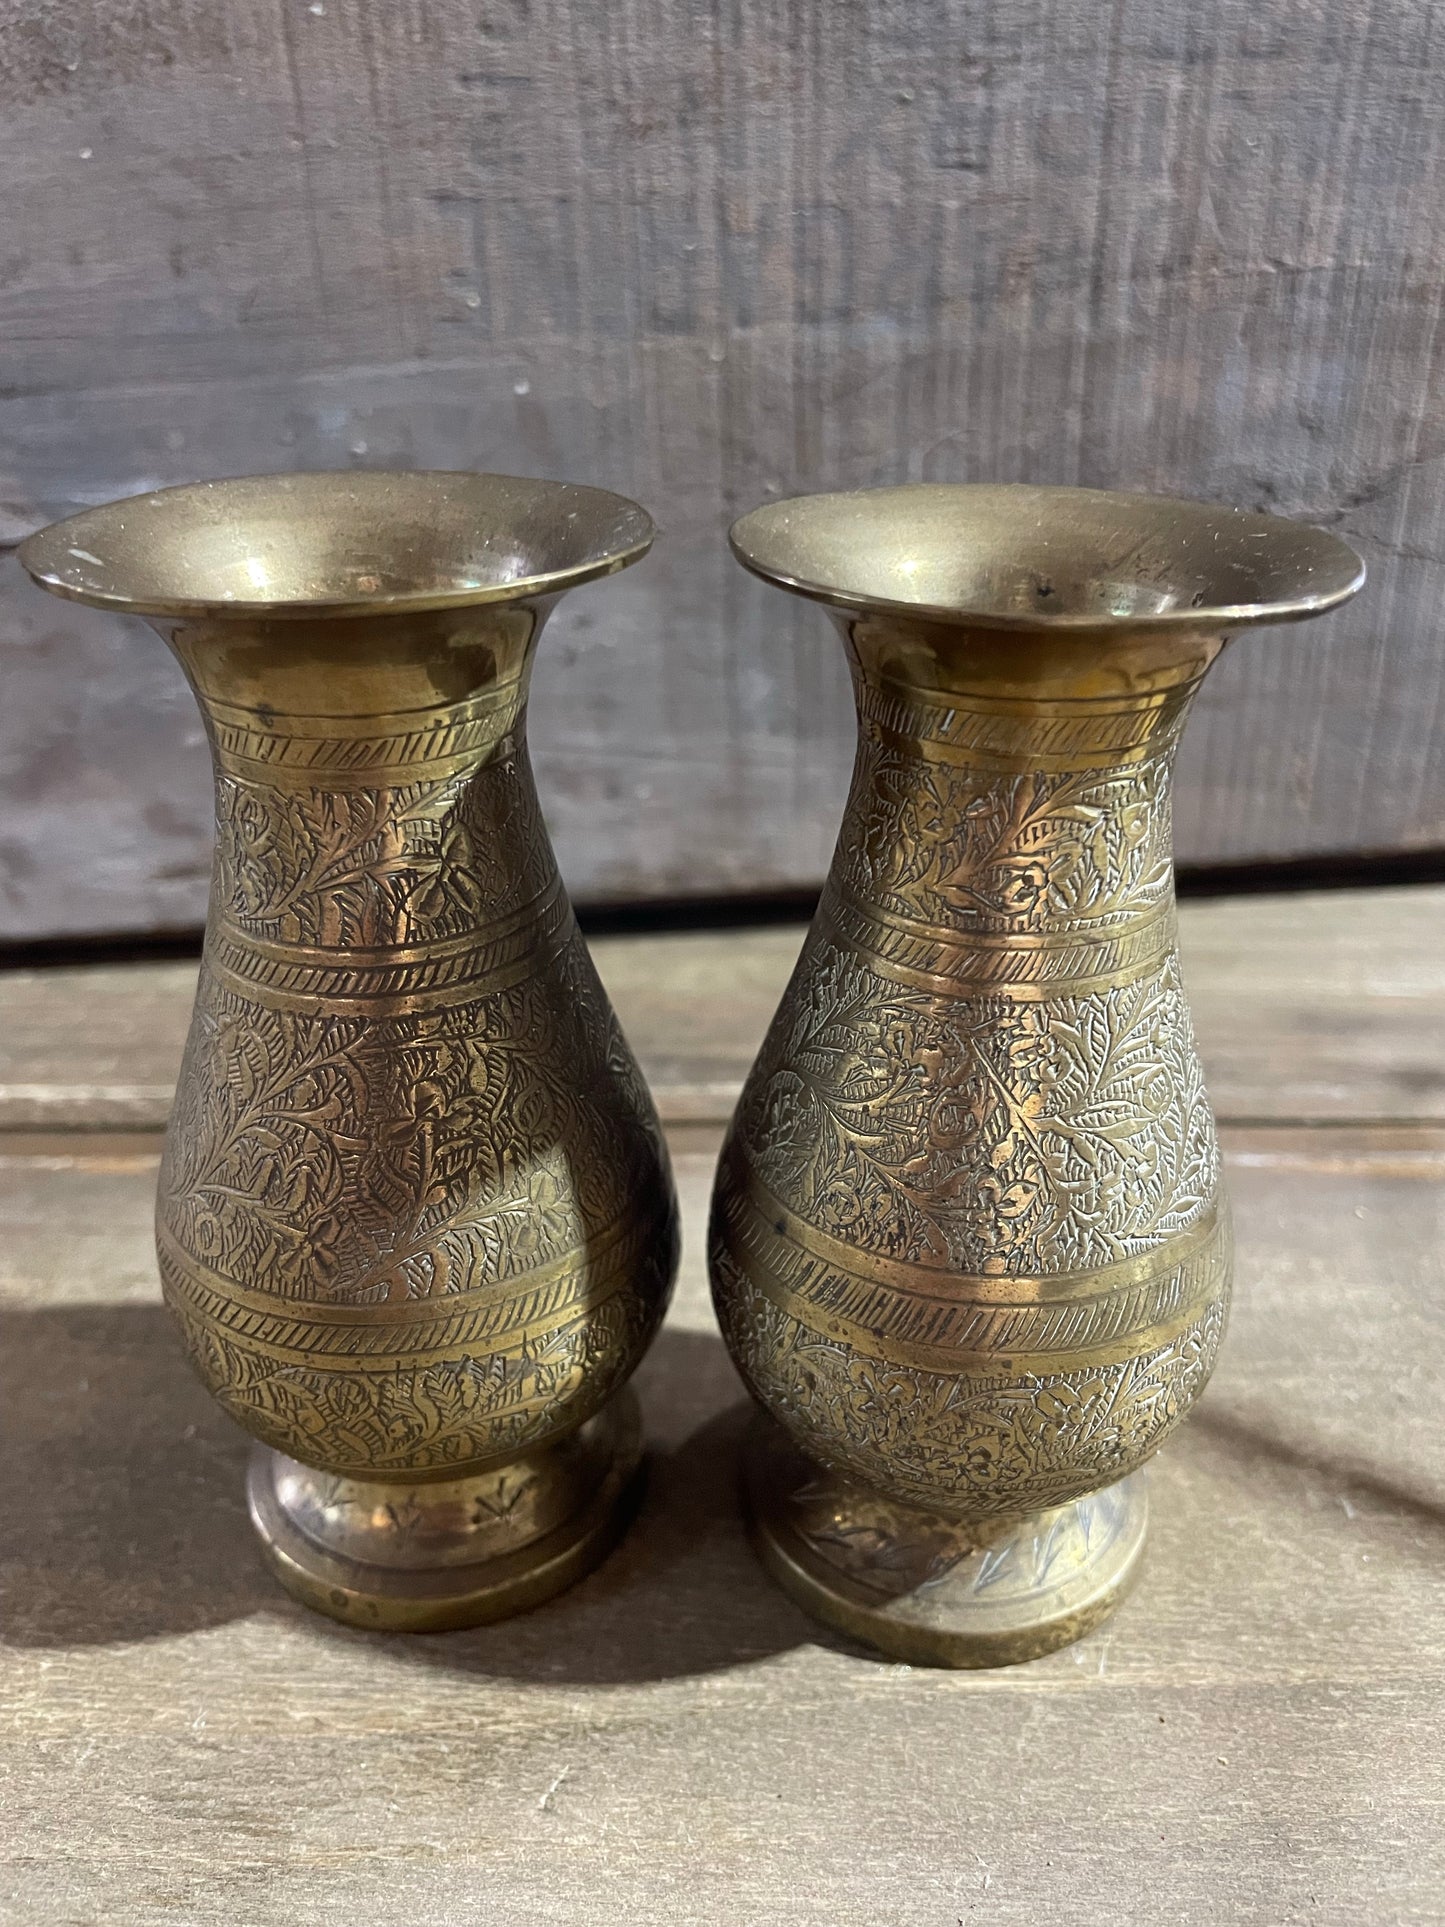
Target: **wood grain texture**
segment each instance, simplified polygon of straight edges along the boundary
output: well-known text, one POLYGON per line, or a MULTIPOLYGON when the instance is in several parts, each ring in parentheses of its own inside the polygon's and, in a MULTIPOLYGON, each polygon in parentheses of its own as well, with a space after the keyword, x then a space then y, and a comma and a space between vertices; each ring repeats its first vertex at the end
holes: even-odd
MULTIPOLYGON (((1073 1649, 1004 1673, 954 1676, 879 1663, 827 1640, 766 1581, 747 1548, 732 1489, 745 1406, 707 1304, 701 1236, 720 1126, 695 1120, 671 1131, 686 1231, 677 1303, 639 1378, 655 1465, 645 1512, 625 1546, 586 1584, 534 1614, 472 1633, 409 1640, 354 1634, 307 1615, 274 1589, 255 1552, 241 1497, 246 1442, 193 1379, 158 1297, 150 1223, 159 1144, 134 1093, 167 1088, 187 1004, 189 965, 0 975, 0 1533, 0 1924, 105 1921, 119 1927, 353 1927, 358 1918, 458 1923, 950 1927, 967 1922, 1274 1927, 1420 1927, 1445 1920, 1445 1662, 1437 1632, 1445 1571, 1445 1124, 1438 1106, 1443 891, 1419 889, 1185 906, 1188 972, 1221 1107, 1274 1118, 1223 1132, 1240 1249, 1237 1309, 1216 1381, 1152 1472, 1152 1541, 1140 1588, 1108 1627, 1073 1649), (26 1116, 21 1084, 55 1097, 26 1116), (1324 1123, 1292 1121, 1329 1100, 1324 1123)), ((800 933, 786 930, 599 942, 599 961, 654 1078, 700 1120, 750 1057, 800 933)))
MULTIPOLYGON (((1364 601, 1310 629, 1251 638, 1214 672, 1183 755, 1179 850, 1197 860, 1445 843, 1440 609, 1445 565, 1445 422, 1441 415, 1445 21, 1432 1, 1118 0, 948 0, 948 4, 664 0, 324 0, 84 0, 64 9, 0 0, 0 339, 0 534, 11 538, 79 504, 197 475, 355 462, 490 467, 612 484, 648 503, 663 525, 657 554, 623 580, 578 593, 541 653, 534 714, 539 773, 569 883, 582 899, 717 892, 815 880, 826 866, 849 762, 852 723, 837 646, 822 619, 743 577, 720 543, 727 517, 773 494, 914 478, 1031 480, 1155 488, 1255 504, 1328 522, 1361 547, 1375 577, 1364 601)), ((7 560, 0 589, 0 936, 198 923, 208 860, 205 748, 177 671, 139 626, 46 602, 7 560)))
MULTIPOLYGON (((1181 905, 1181 937, 1187 983, 1214 1107, 1224 1121, 1445 1121, 1445 886, 1239 898, 1181 905)), ((0 972, 0 1130, 161 1127, 167 1116, 194 992, 195 964, 161 963, 0 972)), ((774 928, 593 939, 593 953, 664 1118, 675 1125, 726 1121, 803 941, 801 925, 774 928)))
POLYGON ((1276 1132, 1227 1139, 1241 1247, 1239 1302, 1223 1365, 1200 1409, 1155 1467, 1151 1550, 1139 1590, 1108 1628, 1071 1650, 1007 1673, 953 1676, 878 1663, 827 1641, 768 1584, 748 1553, 732 1492, 741 1397, 703 1295, 699 1244, 712 1148, 680 1150, 688 1249, 677 1307, 640 1378, 656 1466, 644 1517, 618 1556, 565 1600, 491 1630, 411 1640, 344 1633, 276 1593, 254 1553, 240 1495, 245 1442, 192 1379, 155 1293, 149 1225, 155 1162, 77 1136, 68 1156, 0 1155, 0 1361, 6 1478, 0 1488, 0 1922, 349 1927, 356 1918, 707 1927, 724 1920, 792 1927, 954 1927, 959 1922, 1401 1923, 1442 1919, 1445 1671, 1437 1633, 1445 1564, 1444 1344, 1445 1136, 1415 1129, 1410 1176, 1366 1138, 1331 1132, 1327 1155, 1276 1132))

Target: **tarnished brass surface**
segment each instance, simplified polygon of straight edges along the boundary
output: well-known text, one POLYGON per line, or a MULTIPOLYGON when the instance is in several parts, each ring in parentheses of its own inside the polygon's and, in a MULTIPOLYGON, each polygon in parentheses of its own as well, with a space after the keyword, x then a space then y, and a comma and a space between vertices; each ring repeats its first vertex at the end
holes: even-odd
POLYGON ((564 1438, 517 1457, 487 1474, 409 1484, 325 1476, 261 1445, 254 1448, 248 1481, 249 1508, 271 1568, 292 1593, 318 1610, 353 1624, 402 1631, 438 1631, 496 1621, 551 1597, 593 1568, 627 1529, 641 1495, 642 1443, 640 1418, 632 1389, 624 1388, 597 1415, 564 1438))
POLYGON ((1148 1511, 1141 1471, 1075 1501, 984 1528, 896 1504, 877 1490, 821 1470, 780 1427, 758 1414, 746 1459, 746 1494, 754 1544, 764 1565, 797 1601, 836 1630, 912 1664, 981 1668, 1024 1662, 1085 1636, 1111 1613, 1138 1576, 1148 1511))
POLYGON ((181 660, 203 711, 216 767, 217 847, 204 965, 160 1181, 157 1230, 162 1282, 199 1372, 221 1402, 273 1455, 252 1477, 253 1513, 281 1577, 309 1603, 361 1624, 422 1628, 488 1617, 564 1585, 604 1553, 635 1492, 636 1429, 613 1416, 582 1451, 566 1445, 618 1395, 661 1319, 676 1265, 673 1189, 654 1111, 577 931, 541 818, 525 749, 525 697, 534 642, 561 591, 642 556, 652 525, 637 506, 605 491, 491 476, 369 473, 259 478, 164 491, 86 513, 30 539, 21 560, 55 592, 148 616, 181 660), (459 1565, 436 1508, 491 1522, 502 1491, 513 1495, 506 1547, 472 1537, 459 1565), (336 1511, 338 1480, 370 1495, 336 1511), (397 1519, 424 1514, 433 1526, 398 1535, 397 1519), (430 1507, 417 1495, 429 1480, 446 1486, 430 1507))
POLYGON ((774 1572, 812 1610, 902 1657, 965 1665, 1031 1655, 1080 1632, 1076 1594, 1105 1611, 1132 1571, 1096 1497, 1148 1459, 1204 1387, 1224 1331, 1230 1279, 1230 1221, 1176 953, 1169 809, 1171 763, 1194 690, 1231 633, 1251 623, 1306 617, 1346 599, 1364 579, 1354 553, 1322 531, 1225 509, 1083 490, 924 486, 786 501, 745 516, 731 535, 738 559, 761 576, 831 606, 847 647, 860 719, 859 754, 836 855, 812 931, 744 1092, 720 1162, 709 1240, 714 1294, 725 1337, 751 1391, 819 1470, 811 1483, 783 1456, 750 1479, 755 1526, 774 1572), (984 1636, 963 1583, 968 1548, 1069 1541, 1068 1580, 1025 1588, 984 1636), (897 1573, 928 1569, 929 1636, 898 1597, 897 1573), (869 1613, 869 1566, 890 1604, 869 1613), (838 1578, 837 1546, 847 1545, 850 1579, 838 1578))

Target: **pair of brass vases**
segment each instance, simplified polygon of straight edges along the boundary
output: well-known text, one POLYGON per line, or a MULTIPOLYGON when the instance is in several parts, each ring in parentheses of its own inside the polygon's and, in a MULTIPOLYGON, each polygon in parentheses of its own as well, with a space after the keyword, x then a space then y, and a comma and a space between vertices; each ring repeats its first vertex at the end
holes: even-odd
MULTIPOLYGON (((860 717, 859 754, 834 864, 795 973, 745 1089, 721 1157, 709 1237, 721 1331, 761 1411, 746 1458, 749 1515, 767 1567, 816 1617, 903 1660, 956 1666, 1024 1660, 1082 1635, 1116 1604, 1137 1568, 1146 1520, 1140 1469, 1205 1386, 1225 1325, 1231 1257, 1217 1146, 1178 970, 1170 845, 1170 768, 1192 694, 1231 633, 1328 610, 1361 586, 1359 558, 1329 534, 1269 517, 1154 498, 1060 488, 916 486, 803 498, 758 509, 732 530, 738 560, 767 580, 826 605, 845 639, 860 717)), ((21 560, 47 589, 152 621, 179 658, 201 705, 215 763, 217 847, 204 965, 158 1191, 160 1276, 199 1373, 255 1438, 249 1505, 280 1580, 308 1605, 355 1625, 427 1631, 491 1620, 546 1599, 596 1564, 624 1531, 638 1497, 642 1438, 628 1380, 663 1317, 677 1260, 677 1212, 659 1122, 572 919, 543 823, 524 747, 527 684, 536 637, 563 591, 639 560, 654 532, 639 506, 599 489, 482 475, 366 472, 256 478, 161 491, 81 514, 30 539, 21 560)))

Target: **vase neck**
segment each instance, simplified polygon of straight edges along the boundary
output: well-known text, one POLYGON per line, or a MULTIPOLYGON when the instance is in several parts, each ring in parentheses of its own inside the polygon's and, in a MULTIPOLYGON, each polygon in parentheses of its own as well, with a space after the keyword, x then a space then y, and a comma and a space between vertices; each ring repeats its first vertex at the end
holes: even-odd
POLYGON ((453 751, 445 732, 457 737, 456 750, 474 759, 515 730, 524 712, 532 655, 552 602, 540 601, 399 616, 337 618, 196 620, 155 624, 180 661, 207 721, 219 766, 235 763, 288 780, 294 771, 324 776, 355 769, 358 755, 391 772, 445 761, 453 751))
POLYGON ((1041 627, 984 628, 887 614, 834 612, 856 681, 916 693, 920 701, 946 706, 954 699, 973 706, 1012 705, 1020 744, 1036 729, 1043 729, 1053 704, 1069 704, 1066 714, 1082 714, 1073 705, 1097 704, 1146 715, 1153 709, 1193 690, 1227 642, 1224 634, 1187 627, 1153 627, 1139 621, 1105 624, 1088 631, 1041 627))
POLYGON ((185 667, 204 714, 215 767, 217 841, 207 945, 213 966, 253 990, 295 983, 303 1000, 322 993, 333 969, 373 986, 377 996, 435 975, 464 986, 470 972, 457 960, 500 932, 559 922, 567 911, 533 785, 524 739, 527 674, 544 611, 512 606, 403 621, 190 625, 164 632, 185 667))
POLYGON ((981 635, 851 619, 842 623, 854 674, 861 735, 849 801, 824 907, 850 940, 924 982, 956 978, 963 984, 1093 983, 1151 966, 1174 941, 1170 790, 1174 754, 1190 701, 1220 641, 1167 639, 1143 652, 1026 636, 981 635))

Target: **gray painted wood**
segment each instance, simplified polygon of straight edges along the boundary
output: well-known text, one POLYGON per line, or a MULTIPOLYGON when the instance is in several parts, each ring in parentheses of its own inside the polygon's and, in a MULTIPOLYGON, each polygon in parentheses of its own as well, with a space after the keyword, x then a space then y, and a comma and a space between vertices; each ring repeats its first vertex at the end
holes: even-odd
MULTIPOLYGON (((852 723, 836 644, 822 619, 742 577, 720 544, 728 516, 778 492, 915 478, 1044 480, 1165 489, 1269 507, 1330 523, 1362 548, 1375 577, 1364 601, 1321 624, 1243 642, 1212 676, 1183 756, 1178 843, 1196 861, 1445 844, 1440 609, 1445 598, 1445 336, 1445 19, 1431 0, 1329 6, 1309 0, 951 0, 945 5, 709 0, 231 0, 82 0, 64 9, 0 0, 0 533, 12 537, 79 504, 197 475, 355 462, 485 466, 609 483, 646 501, 663 525, 655 556, 623 579, 578 593, 543 648, 533 714, 540 775, 569 883, 583 899, 726 891, 814 881, 825 867, 846 777, 852 723)), ((204 911, 208 800, 201 732, 161 645, 137 626, 44 601, 10 563, 0 573, 0 936, 193 924, 204 911)))

